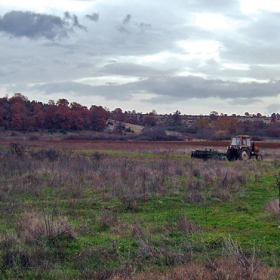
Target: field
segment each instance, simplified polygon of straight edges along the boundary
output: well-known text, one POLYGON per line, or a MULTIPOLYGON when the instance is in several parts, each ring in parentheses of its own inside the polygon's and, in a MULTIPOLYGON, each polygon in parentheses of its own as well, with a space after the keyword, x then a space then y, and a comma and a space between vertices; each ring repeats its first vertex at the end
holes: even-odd
POLYGON ((0 147, 0 171, 1 175, 0 202, 1 211, 0 230, 0 256, 1 278, 6 279, 196 279, 280 279, 280 231, 279 227, 280 155, 279 143, 259 143, 265 160, 260 162, 255 160, 228 162, 220 161, 204 161, 189 158, 192 149, 214 148, 225 152, 226 142, 126 142, 86 141, 24 141, 13 143, 2 141, 0 147))

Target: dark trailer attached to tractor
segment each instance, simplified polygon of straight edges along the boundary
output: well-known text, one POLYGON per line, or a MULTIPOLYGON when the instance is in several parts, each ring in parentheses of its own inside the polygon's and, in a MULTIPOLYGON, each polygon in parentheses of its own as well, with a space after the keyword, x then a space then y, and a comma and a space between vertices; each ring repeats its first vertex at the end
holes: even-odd
POLYGON ((210 160, 208 159, 215 160, 227 160, 226 154, 224 153, 218 152, 217 150, 209 149, 210 150, 204 149, 206 150, 196 150, 191 152, 191 157, 194 158, 199 158, 205 160, 210 160))

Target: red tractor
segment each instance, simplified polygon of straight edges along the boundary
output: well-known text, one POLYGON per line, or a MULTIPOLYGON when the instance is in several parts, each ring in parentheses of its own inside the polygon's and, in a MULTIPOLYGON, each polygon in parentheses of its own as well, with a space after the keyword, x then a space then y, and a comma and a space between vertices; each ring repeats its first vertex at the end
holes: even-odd
POLYGON ((230 146, 227 147, 227 159, 230 161, 239 159, 242 160, 247 160, 249 159, 253 156, 255 156, 257 160, 262 160, 262 155, 259 154, 259 149, 251 139, 251 137, 247 135, 239 135, 231 138, 231 141, 230 146))

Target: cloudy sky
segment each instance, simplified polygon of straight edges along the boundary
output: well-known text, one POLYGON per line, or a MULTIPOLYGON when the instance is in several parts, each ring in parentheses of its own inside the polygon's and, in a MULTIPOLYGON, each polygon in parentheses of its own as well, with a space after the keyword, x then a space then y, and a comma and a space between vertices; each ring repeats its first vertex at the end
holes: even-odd
POLYGON ((280 0, 157 0, 153 1, 133 0, 92 0, 70 1, 62 0, 36 1, 0 0, 0 96, 8 95, 10 97, 16 92, 20 92, 31 100, 46 102, 63 98, 80 103, 85 106, 100 105, 111 110, 118 108, 146 113, 155 110, 159 113, 172 113, 179 109, 182 114, 208 114, 212 111, 227 114, 259 113, 266 115, 280 111, 280 0))

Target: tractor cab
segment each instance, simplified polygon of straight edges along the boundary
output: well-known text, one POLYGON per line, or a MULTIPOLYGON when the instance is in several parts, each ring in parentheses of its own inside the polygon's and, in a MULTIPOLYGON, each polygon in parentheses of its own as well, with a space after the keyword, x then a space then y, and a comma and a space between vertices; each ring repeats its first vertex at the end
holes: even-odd
POLYGON ((238 135, 240 136, 236 136, 232 137, 231 142, 231 146, 236 146, 241 147, 239 146, 247 147, 251 147, 251 140, 250 136, 246 135, 238 135))

